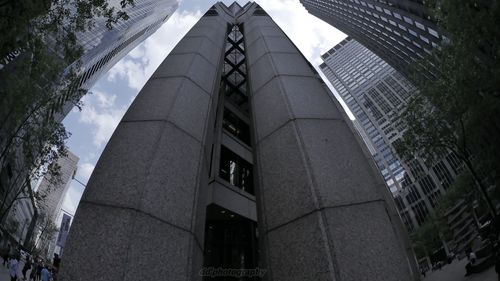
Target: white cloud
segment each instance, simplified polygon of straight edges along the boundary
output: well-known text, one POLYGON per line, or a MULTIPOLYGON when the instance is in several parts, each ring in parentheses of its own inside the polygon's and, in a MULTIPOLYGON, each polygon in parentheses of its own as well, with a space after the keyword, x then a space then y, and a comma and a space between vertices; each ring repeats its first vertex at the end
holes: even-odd
POLYGON ((345 110, 350 119, 354 120, 354 117, 344 102, 333 87, 320 70, 319 66, 322 62, 321 55, 328 51, 346 37, 345 34, 328 24, 308 13, 299 1, 293 0, 257 0, 258 4, 266 11, 288 36, 302 53, 311 63, 316 69, 329 88, 345 110))
POLYGON ((145 83, 161 63, 175 46, 184 36, 194 24, 195 24, 203 14, 198 10, 194 12, 186 12, 188 11, 177 12, 157 31, 142 43, 135 48, 132 52, 116 64, 109 72, 107 77, 108 81, 115 81, 118 79, 125 79, 130 87, 138 91, 142 88, 145 83))
MULTIPOLYGON (((138 90, 144 85, 147 79, 145 76, 145 66, 148 64, 145 64, 141 61, 134 60, 132 56, 126 56, 117 63, 108 73, 108 81, 116 82, 118 78, 127 81, 129 87, 138 90)), ((142 44, 134 49, 141 48, 144 46, 142 44)))
POLYGON ((109 108, 113 106, 115 102, 117 96, 113 94, 114 95, 107 95, 104 93, 100 91, 93 91, 93 94, 97 99, 101 108, 109 108))
POLYGON ((134 48, 128 55, 135 59, 138 59, 144 56, 145 55, 144 50, 143 48, 134 48))
POLYGON ((85 183, 88 182, 89 179, 95 167, 95 165, 91 163, 87 162, 82 162, 84 163, 79 163, 76 176, 75 176, 77 180, 78 180, 85 183))
POLYGON ((258 4, 263 8, 284 31, 309 61, 316 67, 322 62, 320 56, 346 37, 346 35, 323 21, 308 13, 299 1, 295 0, 257 0, 258 4))
POLYGON ((129 104, 121 107, 116 107, 114 102, 115 98, 114 95, 110 95, 102 92, 95 92, 99 94, 92 95, 88 95, 83 98, 84 105, 81 114, 79 114, 79 122, 81 123, 90 125, 93 139, 93 144, 98 147, 100 147, 108 141, 127 109, 129 104), (97 107, 95 104, 97 101, 97 107))
POLYGON ((72 181, 70 187, 67 192, 64 199, 62 207, 65 211, 71 214, 75 214, 78 205, 84 190, 84 187, 80 184, 75 181, 72 181))

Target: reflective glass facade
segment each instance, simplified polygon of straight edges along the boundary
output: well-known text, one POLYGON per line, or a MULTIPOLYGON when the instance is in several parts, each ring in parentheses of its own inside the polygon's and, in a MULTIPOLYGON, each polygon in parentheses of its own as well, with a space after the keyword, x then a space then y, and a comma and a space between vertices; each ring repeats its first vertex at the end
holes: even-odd
MULTIPOLYGON (((91 30, 77 34, 78 42, 84 48, 84 53, 80 59, 81 67, 79 68, 80 78, 77 83, 78 87, 84 89, 89 89, 96 83, 99 78, 134 48, 157 30, 174 13, 178 6, 177 0, 136 0, 134 6, 127 6, 124 10, 129 15, 129 20, 122 20, 115 26, 111 30, 107 28, 103 19, 97 19, 95 25, 91 30)), ((64 115, 68 113, 71 108, 70 104, 65 110, 64 115)), ((69 70, 76 62, 68 67, 69 70)))
MULTIPOLYGON (((406 163, 401 162, 395 153, 393 146, 401 137, 405 129, 403 124, 396 119, 416 89, 410 82, 378 56, 350 37, 348 37, 322 56, 324 62, 320 67, 355 116, 355 126, 370 150, 377 165, 388 186, 396 200, 402 218, 408 229, 412 230, 423 222, 429 213, 435 206, 437 201, 450 185, 456 176, 460 166, 455 166, 446 159, 429 166, 420 159, 414 159, 406 163)), ((450 153, 449 158, 454 158, 450 153)))
POLYGON ((380 57, 404 75, 410 74, 415 62, 429 54, 433 48, 438 47, 442 41, 447 39, 438 29, 433 20, 421 1, 403 0, 301 0, 301 2, 309 12, 340 30, 356 40, 380 57))

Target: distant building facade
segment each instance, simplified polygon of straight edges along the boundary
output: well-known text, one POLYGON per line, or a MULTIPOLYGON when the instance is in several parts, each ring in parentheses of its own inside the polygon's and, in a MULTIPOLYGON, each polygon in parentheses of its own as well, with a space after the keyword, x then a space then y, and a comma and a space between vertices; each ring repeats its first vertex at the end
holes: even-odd
POLYGON ((457 158, 451 154, 446 158, 431 166, 420 159, 416 159, 403 163, 397 156, 394 149, 394 145, 401 137, 405 129, 404 125, 395 119, 404 109, 408 101, 417 89, 397 71, 375 54, 353 39, 348 37, 322 56, 324 63, 320 65, 321 70, 332 84, 354 115, 359 125, 356 127, 362 135, 369 136, 364 138, 368 146, 375 150, 373 157, 379 169, 395 199, 401 215, 408 229, 412 230, 422 224, 426 217, 434 207, 438 199, 447 189, 461 170, 461 166, 457 158))
MULTIPOLYGON (((13 157, 15 165, 7 165, 0 169, 0 249, 6 249, 9 245, 12 251, 16 248, 18 243, 24 243, 32 228, 34 222, 33 218, 36 214, 37 210, 32 187, 35 183, 26 181, 22 176, 18 169, 20 161, 13 157)), ((17 156, 21 152, 17 151, 17 156)))
MULTIPOLYGON (((76 174, 79 158, 68 149, 67 156, 63 157, 58 160, 58 164, 60 165, 60 181, 56 183, 52 183, 50 174, 46 175, 42 180, 36 191, 40 196, 44 198, 41 202, 37 202, 38 210, 38 219, 49 220, 56 226, 60 228, 60 226, 64 211, 62 209, 63 202, 73 179, 76 174)), ((47 251, 46 256, 51 258, 56 250, 58 233, 56 233, 46 247, 47 251)), ((35 231, 35 235, 37 235, 36 230, 35 231)))
POLYGON ((71 223, 74 215, 64 212, 63 211, 58 219, 60 223, 58 224, 59 228, 59 230, 56 236, 55 242, 55 246, 51 256, 55 253, 56 253, 61 257, 62 257, 68 234, 71 227, 71 223))
MULTIPOLYGON (((37 211, 34 197, 30 189, 24 189, 19 196, 20 199, 13 202, 13 205, 0 223, 0 249, 5 249, 10 247, 12 254, 18 243, 24 244, 29 237, 31 226, 34 222, 34 217, 37 211)), ((5 196, 4 192, 0 192, 0 196, 5 196)))
POLYGON ((479 234, 480 222, 471 203, 461 199, 454 205, 448 209, 444 215, 445 218, 452 235, 451 234, 452 240, 448 242, 451 249, 456 253, 464 256, 474 240, 476 239, 479 234))
POLYGON ((43 213, 49 217, 52 221, 56 222, 56 220, 59 216, 64 199, 72 180, 76 174, 79 158, 75 154, 68 150, 67 152, 67 156, 59 158, 58 163, 60 166, 60 181, 55 186, 51 179, 51 175, 49 174, 44 177, 38 187, 37 192, 44 197, 43 201, 38 203, 39 207, 43 213))
POLYGON ((444 41, 448 40, 439 30, 430 14, 424 5, 422 1, 404 0, 299 0, 310 13, 345 33, 360 43, 407 77, 413 72, 416 63, 430 53, 432 49, 437 47, 444 41))

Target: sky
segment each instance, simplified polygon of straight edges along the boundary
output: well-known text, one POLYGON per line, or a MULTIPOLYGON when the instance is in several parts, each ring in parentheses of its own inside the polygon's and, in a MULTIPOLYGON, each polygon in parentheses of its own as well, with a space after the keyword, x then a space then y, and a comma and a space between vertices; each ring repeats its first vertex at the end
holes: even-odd
MULTIPOLYGON (((63 209, 70 214, 74 214, 86 184, 102 152, 116 127, 132 102, 148 79, 173 48, 189 30, 216 1, 212 0, 182 0, 177 10, 166 23, 147 39, 139 45, 120 61, 102 77, 82 100, 84 105, 81 111, 75 109, 67 116, 63 122, 67 130, 72 134, 67 143, 68 148, 80 158, 75 178, 83 184, 73 180, 64 200, 63 209)), ((319 66, 322 62, 321 55, 343 40, 346 35, 324 22, 309 14, 298 0, 257 0, 256 2, 268 13, 318 71, 332 91, 336 94, 335 90, 319 70, 319 66)), ((230 5, 233 1, 224 0, 225 5, 230 5)), ((243 6, 247 1, 236 1, 243 6)))

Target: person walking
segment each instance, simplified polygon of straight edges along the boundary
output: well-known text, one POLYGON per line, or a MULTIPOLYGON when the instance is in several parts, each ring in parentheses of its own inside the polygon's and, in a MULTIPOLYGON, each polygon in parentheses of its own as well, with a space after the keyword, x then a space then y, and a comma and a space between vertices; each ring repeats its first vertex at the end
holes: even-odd
POLYGON ((9 261, 10 248, 10 244, 8 244, 2 257, 3 257, 3 266, 4 266, 8 267, 9 261))
POLYGON ((43 262, 41 261, 39 261, 37 268, 37 280, 40 281, 41 279, 41 272, 43 269, 43 262))
POLYGON ((47 266, 45 265, 42 270, 41 273, 41 281, 49 281, 51 277, 51 275, 50 271, 49 271, 47 266))
POLYGON ((3 254, 2 259, 3 257, 3 266, 6 266, 7 268, 9 261, 9 252, 8 250, 3 254))
POLYGON ((31 269, 32 266, 31 259, 32 258, 28 257, 27 256, 26 261, 24 265, 22 270, 23 280, 26 280, 26 275, 27 271, 31 269))
POLYGON ((34 262, 33 263, 29 278, 30 281, 35 280, 36 280, 36 273, 37 263, 36 259, 32 261, 34 262))
POLYGON ((15 256, 11 258, 9 262, 9 271, 11 279, 11 281, 17 281, 18 267, 18 263, 17 256, 16 258, 15 256))
POLYGON ((472 265, 474 265, 477 258, 476 259, 476 255, 474 251, 471 251, 470 255, 469 256, 470 261, 472 265))
POLYGON ((500 281, 500 250, 497 250, 495 257, 495 272, 497 273, 497 277, 498 281, 500 281))

